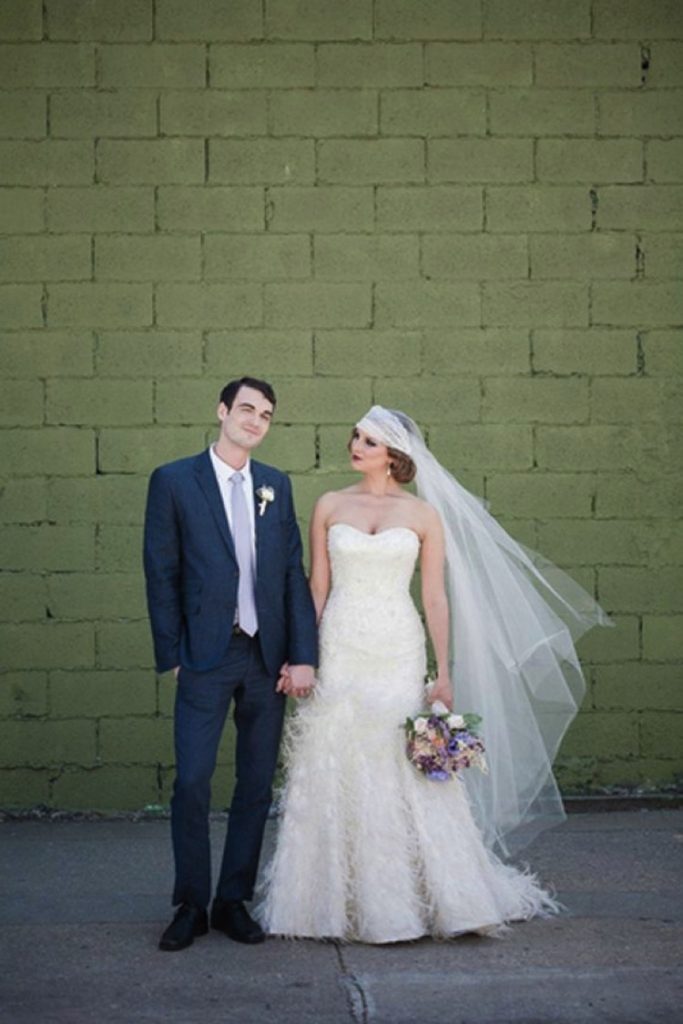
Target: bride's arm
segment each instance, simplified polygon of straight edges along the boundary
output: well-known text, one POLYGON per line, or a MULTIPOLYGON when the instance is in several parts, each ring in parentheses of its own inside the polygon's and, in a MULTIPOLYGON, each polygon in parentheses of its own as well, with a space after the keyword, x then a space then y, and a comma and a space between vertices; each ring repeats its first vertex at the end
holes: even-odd
POLYGON ((430 508, 427 526, 422 540, 421 561, 422 602, 437 664, 437 676, 435 684, 429 695, 431 701, 441 700, 448 708, 452 707, 453 699, 452 685, 449 673, 449 609, 444 579, 445 550, 443 532, 440 518, 434 509, 430 508))
POLYGON ((330 496, 326 494, 320 497, 315 505, 311 519, 309 532, 311 561, 310 587, 316 611, 317 620, 320 621, 330 588, 330 569, 327 545, 327 524, 330 508, 330 496))

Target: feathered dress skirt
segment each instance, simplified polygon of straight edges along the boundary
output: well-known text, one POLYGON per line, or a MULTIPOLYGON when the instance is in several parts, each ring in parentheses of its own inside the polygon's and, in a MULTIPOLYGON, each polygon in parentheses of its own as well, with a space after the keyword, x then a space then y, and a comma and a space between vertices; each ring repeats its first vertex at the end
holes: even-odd
POLYGON ((366 545, 365 534, 337 531, 331 554, 345 585, 333 589, 321 625, 321 658, 318 688, 286 721, 284 744, 286 774, 274 854, 264 870, 256 913, 267 932, 279 936, 385 943, 417 939, 425 935, 446 937, 468 932, 496 934, 509 922, 552 913, 559 907, 533 876, 504 863, 485 847, 470 810, 465 784, 458 778, 440 782, 425 779, 406 759, 404 720, 422 708, 426 637, 406 587, 396 580, 396 560, 413 563, 417 552, 411 531, 397 531, 381 543, 385 557, 391 540, 391 563, 373 562, 379 544, 366 545), (338 568, 363 554, 365 571, 350 580, 338 568), (388 588, 385 601, 376 599, 380 583, 388 588), (375 572, 372 600, 367 601, 367 587, 375 572))

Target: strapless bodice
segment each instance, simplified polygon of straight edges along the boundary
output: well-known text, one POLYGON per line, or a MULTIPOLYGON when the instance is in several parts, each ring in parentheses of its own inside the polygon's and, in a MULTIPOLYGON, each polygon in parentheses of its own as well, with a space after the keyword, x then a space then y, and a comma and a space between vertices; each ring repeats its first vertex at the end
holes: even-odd
POLYGON ((420 545, 419 536, 412 530, 405 527, 391 527, 372 534, 345 523, 335 523, 328 529, 328 546, 331 564, 333 588, 346 588, 360 598, 368 597, 371 591, 374 596, 387 593, 395 595, 397 591, 408 591, 420 545))
POLYGON ((408 527, 393 527, 371 534, 345 523, 336 523, 328 529, 328 546, 331 568, 331 587, 321 624, 321 645, 339 645, 341 636, 356 649, 377 650, 378 644, 398 650, 412 649, 424 643, 422 625, 410 595, 410 585, 420 547, 420 538, 408 527))

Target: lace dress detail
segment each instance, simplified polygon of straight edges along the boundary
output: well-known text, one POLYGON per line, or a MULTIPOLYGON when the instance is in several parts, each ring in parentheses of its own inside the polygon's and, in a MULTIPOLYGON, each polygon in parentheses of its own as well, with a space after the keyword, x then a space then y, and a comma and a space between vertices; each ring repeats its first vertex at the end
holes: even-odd
POLYGON ((465 787, 458 779, 440 784, 423 778, 407 762, 402 722, 421 708, 426 661, 424 631, 409 590, 420 543, 417 533, 399 526, 370 535, 340 522, 329 529, 328 540, 333 583, 321 623, 319 683, 314 693, 287 721, 284 744, 287 773, 274 856, 265 871, 258 914, 268 932, 287 936, 341 939, 380 943, 414 939, 424 935, 447 936, 469 931, 496 931, 506 922, 557 910, 557 905, 532 876, 503 863, 485 847, 471 815, 465 787))

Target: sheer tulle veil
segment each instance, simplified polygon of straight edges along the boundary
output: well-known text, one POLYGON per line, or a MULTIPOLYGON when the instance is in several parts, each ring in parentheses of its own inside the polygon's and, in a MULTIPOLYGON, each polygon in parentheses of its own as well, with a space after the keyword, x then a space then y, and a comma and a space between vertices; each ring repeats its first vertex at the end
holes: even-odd
POLYGON ((551 768, 561 741, 584 696, 585 685, 574 643, 591 626, 612 624, 595 600, 559 568, 515 541, 486 510, 482 501, 465 490, 430 452, 416 423, 403 413, 374 405, 357 425, 371 437, 410 456, 416 466, 416 493, 439 511, 445 532, 447 590, 451 612, 451 673, 458 712, 475 711, 483 716, 482 732, 486 745, 490 773, 466 772, 464 778, 475 818, 487 844, 505 854, 514 854, 542 830, 565 818, 561 796, 551 768))

